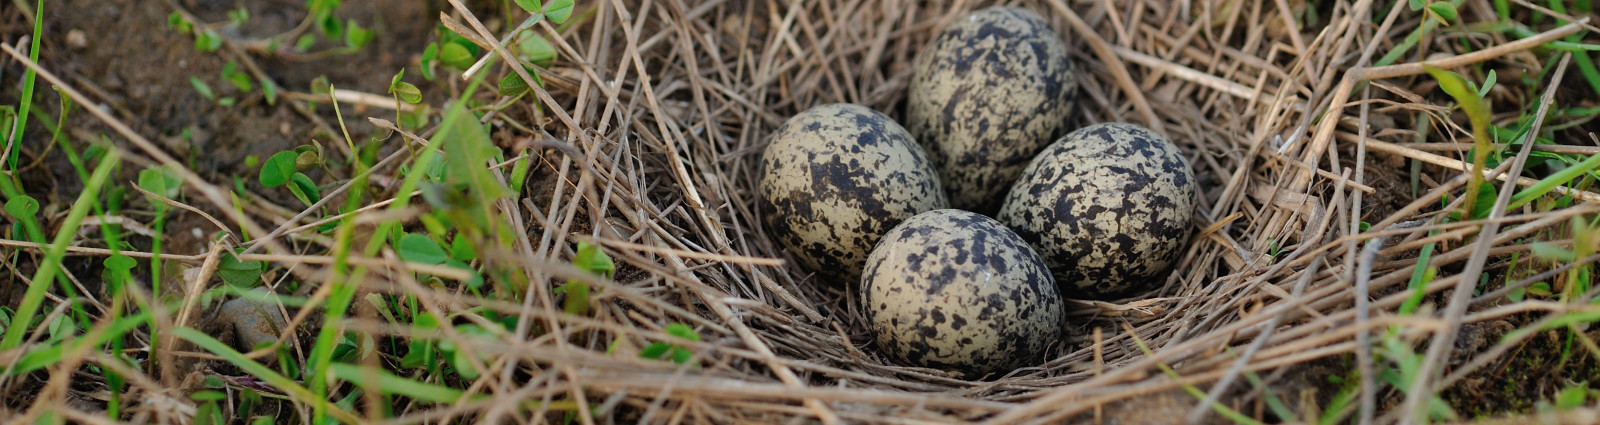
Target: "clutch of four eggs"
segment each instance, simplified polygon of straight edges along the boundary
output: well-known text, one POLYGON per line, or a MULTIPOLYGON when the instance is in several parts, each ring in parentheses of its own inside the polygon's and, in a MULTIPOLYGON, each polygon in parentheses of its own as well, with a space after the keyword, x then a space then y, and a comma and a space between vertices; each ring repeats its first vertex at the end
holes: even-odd
POLYGON ((773 134, 761 158, 760 202, 768 230, 804 269, 840 286, 858 283, 863 308, 885 353, 913 365, 994 372, 1058 339, 1064 297, 1105 299, 1146 290, 1160 283, 1185 246, 1196 195, 1194 177, 1186 159, 1172 142, 1142 127, 1117 123, 1092 125, 1066 133, 1077 84, 1065 43, 1037 15, 1023 9, 1000 7, 978 11, 942 29, 920 55, 908 91, 907 128, 871 108, 848 104, 819 105, 793 116, 773 134), (1034 341, 997 350, 987 340, 1034 341), (939 335, 934 338, 907 337, 901 334, 939 335))

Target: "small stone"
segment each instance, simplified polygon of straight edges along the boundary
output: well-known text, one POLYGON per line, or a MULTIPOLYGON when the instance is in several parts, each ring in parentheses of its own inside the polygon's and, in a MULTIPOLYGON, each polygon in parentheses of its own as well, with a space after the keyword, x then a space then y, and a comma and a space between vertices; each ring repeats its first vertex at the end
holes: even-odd
POLYGON ((86 49, 88 41, 86 35, 82 30, 76 29, 71 29, 66 36, 66 42, 69 48, 76 50, 86 49))
POLYGON ((255 296, 235 298, 222 304, 216 319, 223 332, 232 331, 234 338, 234 347, 242 352, 252 351, 260 345, 278 342, 279 336, 287 325, 287 321, 278 306, 265 298, 271 297, 272 293, 264 287, 259 287, 251 291, 255 296))

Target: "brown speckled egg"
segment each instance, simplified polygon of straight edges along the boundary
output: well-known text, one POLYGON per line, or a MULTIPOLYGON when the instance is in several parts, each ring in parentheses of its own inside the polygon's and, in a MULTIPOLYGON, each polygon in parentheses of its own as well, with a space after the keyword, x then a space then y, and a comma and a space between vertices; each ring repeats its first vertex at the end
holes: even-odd
POLYGON ((1197 197, 1195 178, 1188 162, 1176 146, 1162 136, 1140 126, 1118 123, 1091 125, 1068 134, 1042 151, 1013 185, 997 217, 1026 240, 1041 254, 1066 296, 1105 299, 1159 286, 1187 244, 1191 217, 1197 197))
POLYGON ((1020 366, 1034 364, 1061 337, 1064 302, 1047 267, 1023 239, 994 219, 967 211, 947 209, 927 212, 910 218, 888 232, 873 250, 862 277, 861 302, 878 347, 889 357, 904 364, 963 372, 968 378, 1002 375, 1020 366))
POLYGON ((1066 44, 1035 12, 1013 7, 991 7, 962 17, 940 32, 920 53, 908 91, 908 130, 929 152, 953 207, 989 214, 998 208, 1005 191, 1035 154, 1068 129, 1067 120, 1073 109, 1078 84, 1066 44))
POLYGON ((842 287, 848 282, 857 281, 870 250, 884 233, 902 221, 924 211, 948 207, 935 172, 922 149, 901 126, 883 114, 863 106, 847 104, 830 104, 813 107, 790 118, 774 133, 763 155, 760 198, 768 227, 778 241, 803 267, 842 287))

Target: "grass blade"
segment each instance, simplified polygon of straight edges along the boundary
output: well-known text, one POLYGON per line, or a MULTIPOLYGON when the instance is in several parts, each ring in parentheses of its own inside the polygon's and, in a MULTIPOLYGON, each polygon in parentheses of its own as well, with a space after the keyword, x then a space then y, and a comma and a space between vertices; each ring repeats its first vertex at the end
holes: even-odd
MULTIPOLYGON (((195 329, 183 327, 168 330, 172 335, 184 339, 217 356, 247 373, 282 391, 286 394, 303 402, 312 403, 318 399, 311 392, 290 379, 263 365, 252 360, 218 340, 195 329)), ((360 423, 360 419, 354 415, 328 403, 328 413, 337 419, 349 423, 360 423)))
POLYGON ((1454 72, 1423 64, 1425 71, 1436 79, 1443 90, 1457 101, 1470 120, 1475 146, 1473 152, 1473 159, 1469 182, 1465 194, 1463 219, 1474 217, 1478 205, 1477 200, 1483 181, 1482 172, 1492 147, 1489 132, 1491 115, 1489 103, 1470 87, 1465 78, 1454 72))
POLYGON ((26 374, 61 361, 64 352, 76 352, 85 347, 99 346, 117 338, 121 338, 139 326, 145 323, 149 316, 149 312, 141 312, 135 315, 118 318, 101 328, 82 337, 44 348, 29 350, 18 358, 15 366, 9 373, 14 376, 26 374))
POLYGON ((9 327, 0 343, 0 350, 17 347, 27 332, 26 324, 30 322, 40 307, 50 283, 56 279, 56 275, 65 256, 66 250, 102 188, 109 179, 112 171, 121 157, 117 150, 108 150, 99 162, 93 174, 73 204, 67 217, 54 239, 48 247, 44 258, 34 275, 31 283, 18 306, 16 314, 12 321, 16 326, 9 327))
POLYGON ((329 369, 336 378, 365 387, 377 389, 381 394, 397 394, 419 400, 440 403, 456 403, 466 394, 462 390, 411 380, 395 375, 389 371, 374 367, 366 367, 345 363, 329 364, 329 369))
MULTIPOLYGON (((19 160, 21 145, 20 141, 25 130, 35 87, 36 71, 29 66, 24 72, 21 96, 19 102, 17 122, 15 129, 7 138, 20 143, 7 144, 20 152, 10 152, 7 156, 7 169, 14 171, 19 160)), ((30 46, 28 53, 30 61, 37 63, 39 59, 39 53, 41 49, 42 30, 45 0, 38 0, 34 15, 35 19, 30 46)))
POLYGON ((1556 187, 1567 183, 1600 166, 1600 155, 1594 155, 1577 164, 1566 168, 1540 180, 1535 184, 1513 195, 1507 206, 1507 210, 1517 208, 1551 191, 1556 187))

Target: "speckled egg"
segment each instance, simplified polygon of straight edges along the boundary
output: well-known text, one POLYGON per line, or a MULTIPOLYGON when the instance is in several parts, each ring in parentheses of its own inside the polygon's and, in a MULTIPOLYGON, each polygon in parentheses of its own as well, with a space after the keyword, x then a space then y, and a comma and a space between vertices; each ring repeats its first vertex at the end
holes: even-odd
POLYGON ((1073 109, 1078 84, 1066 44, 1036 13, 1016 7, 993 7, 974 12, 950 24, 925 46, 918 58, 908 90, 907 123, 912 134, 929 152, 953 207, 989 214, 998 207, 1006 190, 1036 153, 1069 129, 1066 121, 1073 109))
POLYGON ((1040 153, 1011 188, 997 217, 1031 244, 1044 259, 1067 297, 1106 299, 1162 285, 1165 274, 1185 249, 1190 232, 1190 221, 1197 197, 1195 178, 1187 160, 1173 143, 1146 128, 1129 124, 1109 123, 1092 125, 1067 134, 1040 153))
POLYGON ((760 198, 766 224, 779 243, 806 269, 840 286, 857 281, 869 252, 885 232, 906 219, 923 212, 949 206, 933 168, 922 148, 892 119, 870 108, 848 104, 830 104, 813 107, 790 118, 773 134, 761 160, 760 198))
POLYGON ((890 358, 908 365, 958 371, 970 378, 1004 374, 1020 366, 1035 364, 1062 335, 1064 303, 1057 286, 1042 260, 1024 240, 995 219, 967 211, 947 209, 927 212, 908 219, 885 234, 868 259, 861 283, 861 302, 878 347, 890 358))

